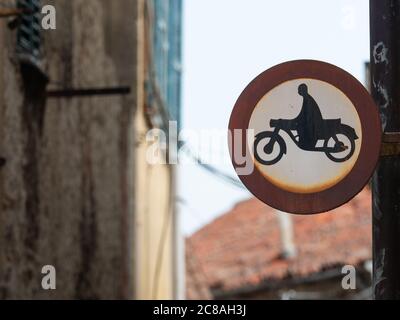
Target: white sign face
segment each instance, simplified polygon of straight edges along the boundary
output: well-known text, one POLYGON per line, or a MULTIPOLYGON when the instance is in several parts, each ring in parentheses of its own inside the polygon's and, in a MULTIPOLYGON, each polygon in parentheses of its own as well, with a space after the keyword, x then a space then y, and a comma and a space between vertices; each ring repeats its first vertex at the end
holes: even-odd
POLYGON ((281 189, 291 192, 305 194, 318 192, 328 189, 342 180, 348 175, 355 165, 360 154, 363 136, 361 122, 356 109, 348 97, 339 89, 324 81, 304 78, 284 82, 267 93, 258 103, 251 115, 248 128, 254 130, 255 135, 254 142, 249 148, 253 153, 254 162, 257 168, 267 180, 281 189))

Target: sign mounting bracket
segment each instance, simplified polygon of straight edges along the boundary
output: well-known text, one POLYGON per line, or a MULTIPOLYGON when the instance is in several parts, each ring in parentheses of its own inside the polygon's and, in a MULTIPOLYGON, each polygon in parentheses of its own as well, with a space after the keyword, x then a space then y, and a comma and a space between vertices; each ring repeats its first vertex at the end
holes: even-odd
POLYGON ((381 157, 395 156, 400 155, 400 132, 388 132, 383 134, 381 150, 381 157))

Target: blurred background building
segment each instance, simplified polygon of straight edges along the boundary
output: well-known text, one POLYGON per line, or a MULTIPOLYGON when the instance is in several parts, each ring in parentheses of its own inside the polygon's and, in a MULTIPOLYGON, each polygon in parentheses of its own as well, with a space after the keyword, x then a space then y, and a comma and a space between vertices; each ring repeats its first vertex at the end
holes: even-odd
POLYGON ((0 155, 1 159, 0 180, 0 298, 44 298, 76 299, 157 298, 169 299, 181 297, 183 288, 181 247, 174 202, 176 189, 174 168, 169 165, 149 166, 146 160, 146 132, 152 128, 166 128, 169 120, 180 120, 181 38, 181 0, 50 0, 43 3, 39 0, 1 0, 0 7, 3 13, 16 8, 30 10, 19 16, 3 15, 0 24, 0 155), (57 28, 46 32, 40 28, 41 8, 45 4, 55 5, 57 14, 57 28), (41 289, 41 270, 44 265, 54 265, 57 271, 57 290, 47 291, 41 289))
POLYGON ((254 198, 237 204, 234 208, 197 232, 187 239, 187 299, 194 299, 309 299, 313 300, 324 299, 371 299, 372 260, 371 251, 371 193, 366 189, 349 203, 331 212, 313 216, 293 216, 277 212, 254 198), (347 265, 355 267, 355 290, 343 290, 342 281, 346 273, 342 273, 342 268, 347 265))

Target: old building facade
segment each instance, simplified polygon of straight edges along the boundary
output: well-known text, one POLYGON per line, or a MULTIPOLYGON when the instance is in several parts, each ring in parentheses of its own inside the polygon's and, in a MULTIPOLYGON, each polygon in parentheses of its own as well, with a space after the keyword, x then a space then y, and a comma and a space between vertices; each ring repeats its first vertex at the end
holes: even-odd
MULTIPOLYGON (((57 30, 40 30, 40 42, 36 44, 34 30, 26 36, 33 42, 25 46, 21 42, 21 29, 26 22, 29 28, 34 26, 31 13, 23 14, 28 22, 13 17, 0 20, 0 158, 2 158, 0 172, 0 298, 12 299, 19 298, 99 299, 172 298, 178 296, 177 283, 178 239, 174 203, 174 168, 169 165, 148 166, 146 159, 146 131, 163 123, 152 123, 148 110, 154 103, 148 99, 149 71, 156 62, 147 58, 155 48, 148 44, 154 41, 151 32, 157 32, 158 1, 132 0, 50 0, 45 3, 54 5, 57 13, 57 30), (44 291, 41 286, 43 265, 53 265, 57 272, 57 290, 44 291)), ((33 0, 9 0, 1 2, 8 8, 41 3, 33 0)), ((180 38, 180 11, 165 24, 176 31, 175 38, 180 38)), ((166 49, 173 59, 180 60, 180 43, 176 42, 173 53, 166 49)), ((179 79, 181 70, 168 69, 166 74, 173 74, 179 79)), ((180 0, 165 1, 180 8, 180 0)), ((156 110, 156 115, 162 113, 168 105, 156 110)), ((174 83, 179 93, 180 81, 174 83)), ((174 107, 179 112, 179 98, 174 107)))

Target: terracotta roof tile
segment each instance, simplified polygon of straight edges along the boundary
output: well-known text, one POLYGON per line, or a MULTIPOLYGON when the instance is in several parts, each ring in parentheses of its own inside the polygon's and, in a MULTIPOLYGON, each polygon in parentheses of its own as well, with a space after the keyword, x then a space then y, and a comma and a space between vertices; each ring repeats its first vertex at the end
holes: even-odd
POLYGON ((245 286, 256 285, 267 280, 278 280, 288 277, 304 277, 330 267, 346 264, 357 264, 371 259, 371 196, 369 190, 365 190, 353 200, 340 208, 330 212, 319 215, 305 216, 293 216, 294 235, 297 251, 297 257, 287 260, 281 258, 281 248, 280 231, 276 211, 254 198, 238 204, 229 212, 225 214, 193 235, 188 241, 190 248, 189 256, 196 256, 197 263, 207 287, 228 291, 245 286))
POLYGON ((202 266, 197 259, 196 255, 192 254, 193 250, 189 238, 186 242, 186 295, 187 299, 192 300, 206 300, 211 299, 211 295, 205 276, 202 266))

